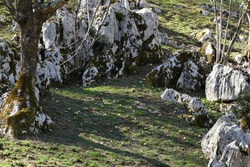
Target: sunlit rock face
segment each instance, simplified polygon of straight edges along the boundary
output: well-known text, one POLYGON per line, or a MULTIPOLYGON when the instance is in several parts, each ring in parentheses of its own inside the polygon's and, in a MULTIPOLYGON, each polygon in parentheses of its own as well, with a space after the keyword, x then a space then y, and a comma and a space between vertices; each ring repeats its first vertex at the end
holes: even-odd
POLYGON ((184 63, 183 69, 181 74, 177 82, 176 87, 179 89, 186 90, 190 90, 194 91, 201 88, 202 86, 201 80, 204 79, 204 76, 199 73, 199 68, 194 62, 189 60, 189 61, 184 63))
POLYGON ((201 48, 200 47, 198 51, 204 56, 204 57, 208 63, 214 63, 215 61, 215 48, 212 42, 205 42, 201 48))
POLYGON ((96 15, 91 29, 90 30, 90 36, 86 39, 87 25, 86 13, 89 9, 90 16, 93 17, 92 15, 98 6, 98 1, 90 1, 87 6, 87 1, 82 1, 77 21, 77 35, 74 32, 75 21, 73 15, 68 12, 67 10, 63 9, 57 11, 57 19, 45 23, 42 32, 42 47, 44 51, 42 52, 39 73, 40 82, 48 83, 52 80, 60 81, 61 82, 68 78, 69 74, 73 73, 78 61, 82 64, 81 69, 83 85, 89 85, 98 81, 100 77, 115 78, 120 77, 138 72, 139 66, 151 63, 161 62, 161 36, 158 30, 158 16, 149 8, 143 8, 139 10, 130 11, 129 1, 122 1, 112 4, 108 10, 107 6, 109 1, 102 1, 96 15), (73 45, 75 36, 80 42, 79 46, 73 45), (80 55, 80 59, 77 61, 75 60, 76 54, 80 55), (92 45, 92 41, 95 37, 95 41, 92 45), (102 21, 104 15, 106 20, 102 21), (80 41, 84 39, 86 41, 80 41))
POLYGON ((209 160, 208 166, 215 167, 227 167, 225 166, 239 167, 248 166, 250 162, 249 153, 250 139, 250 135, 243 132, 241 128, 237 124, 237 120, 234 114, 232 113, 221 117, 216 123, 203 138, 201 142, 202 151, 209 160))
POLYGON ((249 94, 250 92, 250 87, 249 85, 240 71, 235 70, 229 66, 225 66, 220 64, 216 64, 213 68, 213 70, 208 76, 206 80, 206 88, 205 92, 206 94, 206 98, 211 101, 233 101, 237 99, 240 95, 245 94, 249 94))
POLYGON ((208 41, 213 41, 214 40, 212 34, 212 32, 208 29, 207 28, 201 31, 196 34, 196 38, 199 42, 204 43, 208 41))
MULTIPOLYGON (((161 58, 161 36, 158 30, 158 19, 157 15, 153 13, 151 9, 145 8, 138 10, 132 11, 127 9, 124 3, 119 2, 112 5, 104 22, 102 22, 101 16, 105 15, 105 9, 98 11, 97 16, 98 16, 94 24, 97 31, 99 25, 102 25, 99 36, 96 41, 93 47, 93 55, 90 59, 91 66, 89 68, 95 67, 99 72, 99 76, 105 76, 109 78, 115 78, 130 74, 136 73, 140 65, 144 65, 149 63, 153 63, 160 62, 161 58)), ((85 84, 85 79, 83 75, 83 83, 85 84)), ((86 80, 88 82, 89 79, 86 80)))

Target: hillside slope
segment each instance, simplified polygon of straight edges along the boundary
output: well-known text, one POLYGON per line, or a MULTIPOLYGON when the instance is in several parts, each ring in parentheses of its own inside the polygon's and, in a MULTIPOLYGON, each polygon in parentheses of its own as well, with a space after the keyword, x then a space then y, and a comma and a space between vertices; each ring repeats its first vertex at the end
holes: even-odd
MULTIPOLYGON (((147 88, 145 81, 144 76, 153 67, 147 66, 141 69, 139 74, 120 79, 108 80, 104 80, 104 84, 98 84, 94 86, 85 88, 75 83, 68 85, 53 85, 47 95, 43 97, 41 103, 45 112, 52 116, 54 123, 54 127, 51 132, 40 134, 26 134, 29 132, 24 131, 22 140, 16 140, 0 138, 0 166, 142 166, 205 167, 207 162, 202 153, 200 146, 200 140, 207 130, 195 126, 189 125, 182 117, 189 112, 183 106, 168 102, 162 102, 159 96, 165 90, 162 88, 147 88)), ((213 20, 213 15, 205 16, 200 13, 200 4, 209 2, 207 0, 148 0, 149 3, 159 9, 160 31, 168 34, 168 43, 163 46, 166 54, 171 54, 175 51, 189 49, 193 46, 197 46, 201 45, 195 40, 195 34, 204 28, 208 28, 214 31, 215 27, 213 20)), ((11 39, 14 32, 10 31, 12 21, 1 0, 0 5, 0 37, 11 39)), ((207 106, 211 112, 217 112, 219 106, 206 102, 207 106)), ((238 43, 236 47, 240 52, 243 44, 238 43)), ((247 36, 247 33, 243 31, 243 35, 247 36)))

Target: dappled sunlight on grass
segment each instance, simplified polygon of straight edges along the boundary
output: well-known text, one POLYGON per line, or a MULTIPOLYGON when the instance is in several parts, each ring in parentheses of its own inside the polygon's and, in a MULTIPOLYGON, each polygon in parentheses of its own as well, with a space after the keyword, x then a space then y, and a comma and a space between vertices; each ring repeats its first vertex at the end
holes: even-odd
MULTIPOLYGON (((135 166, 139 165, 146 166, 150 164, 154 166, 164 166, 172 165, 177 166, 183 163, 190 164, 197 163, 196 166, 202 166, 201 164, 206 162, 202 157, 200 163, 190 158, 194 152, 201 154, 199 141, 201 138, 202 129, 195 127, 188 127, 185 121, 177 117, 173 113, 173 107, 165 103, 160 100, 160 90, 147 88, 143 89, 137 85, 133 85, 124 87, 120 86, 96 86, 85 88, 73 85, 67 88, 52 88, 50 98, 53 101, 45 101, 54 105, 54 109, 45 108, 46 111, 51 113, 56 119, 56 127, 53 133, 61 133, 59 137, 54 136, 51 140, 57 141, 62 137, 65 143, 70 145, 76 142, 85 147, 90 147, 100 154, 109 159, 115 164, 126 163, 123 165, 135 166), (119 156, 119 162, 114 162, 117 156, 119 156), (180 162, 176 161, 179 156, 182 160, 180 162), (185 151, 185 155, 178 152, 185 151), (109 153, 112 157, 106 157, 109 153), (67 134, 62 134, 64 130, 67 134), (126 165, 127 158, 129 163, 126 165), (65 111, 62 113, 59 111, 65 111)), ((176 109, 183 109, 176 106, 176 109)), ((93 157, 96 153, 91 154, 93 157)))
MULTIPOLYGON (((43 110, 52 117, 54 124, 52 131, 42 134, 28 134, 23 137, 27 141, 9 142, 5 139, 1 139, 3 143, 3 152, 0 148, 0 158, 5 159, 2 164, 14 164, 18 166, 33 164, 43 165, 49 163, 55 166, 184 166, 190 166, 203 167, 206 161, 201 152, 199 140, 201 139, 204 130, 194 126, 190 126, 181 118, 178 115, 186 112, 184 107, 176 104, 161 101, 160 96, 162 89, 149 88, 142 86, 144 83, 138 80, 133 83, 123 86, 116 82, 108 82, 104 85, 99 85, 85 88, 78 85, 71 85, 67 87, 51 88, 49 93, 42 101, 43 110)), ((120 79, 122 83, 127 83, 126 78, 120 79)))
MULTIPOLYGON (((53 119, 54 125, 51 132, 36 134, 23 134, 23 140, 15 140, 4 138, 0 138, 0 166, 48 166, 95 166, 163 166, 184 167, 182 166, 202 167, 206 166, 207 161, 202 154, 200 146, 200 141, 206 130, 195 126, 189 125, 179 116, 188 111, 182 106, 174 103, 164 102, 160 99, 160 95, 164 90, 164 88, 156 88, 146 87, 144 76, 149 70, 139 76, 135 76, 110 80, 105 80, 103 84, 89 87, 82 87, 82 85, 72 85, 56 87, 51 87, 47 95, 40 100, 44 111, 53 119)), ((200 2, 208 2, 204 0, 198 2, 194 0, 187 1, 173 0, 149 0, 157 7, 163 9, 159 15, 160 23, 160 30, 168 34, 169 38, 187 44, 197 44, 192 33, 206 27, 210 28, 214 28, 211 22, 211 17, 204 19, 196 8, 200 2)), ((165 46, 165 50, 176 50, 171 46, 165 46)), ((11 27, 6 27, 0 33, 5 33, 11 27)), ((14 34, 8 33, 8 39, 14 34)))

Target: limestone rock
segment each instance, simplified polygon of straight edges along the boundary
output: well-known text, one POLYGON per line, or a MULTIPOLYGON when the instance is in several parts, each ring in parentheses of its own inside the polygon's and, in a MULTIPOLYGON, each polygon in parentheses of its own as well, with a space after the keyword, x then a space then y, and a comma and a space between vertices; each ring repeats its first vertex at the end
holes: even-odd
POLYGON ((41 111, 42 112, 37 112, 35 116, 35 120, 29 128, 31 132, 35 132, 37 133, 44 130, 51 130, 53 123, 52 119, 46 114, 41 111))
POLYGON ((206 95, 206 98, 211 101, 232 101, 237 99, 239 95, 244 94, 249 94, 250 92, 250 88, 244 77, 240 71, 234 70, 230 67, 219 64, 218 64, 213 67, 213 70, 209 75, 206 80, 206 87, 205 91, 206 95))
POLYGON ((193 91, 198 89, 202 86, 203 74, 202 76, 199 72, 199 68, 194 62, 189 60, 189 61, 184 63, 182 72, 177 82, 176 86, 178 89, 189 90, 193 90, 193 91))
POLYGON ((146 75, 146 80, 149 85, 156 86, 165 86, 170 88, 171 87, 175 87, 176 83, 177 79, 178 80, 181 70, 180 71, 181 65, 179 61, 178 61, 177 57, 173 57, 169 59, 164 63, 154 68, 150 73, 146 75))
POLYGON ((129 1, 127 0, 120 0, 121 4, 122 2, 124 6, 127 10, 131 10, 130 9, 129 1))
POLYGON ((208 3, 204 3, 200 5, 200 9, 201 8, 210 12, 213 12, 212 6, 213 7, 211 4, 213 3, 210 4, 208 3))
MULTIPOLYGON (((95 18, 91 32, 91 37, 87 38, 86 42, 82 43, 74 49, 75 45, 71 45, 74 40, 75 35, 80 39, 84 39, 87 28, 84 19, 87 5, 87 1, 82 1, 81 4, 78 22, 78 30, 77 34, 74 34, 74 17, 64 8, 57 11, 56 15, 57 19, 45 23, 42 30, 43 34, 43 44, 44 48, 40 60, 41 60, 38 80, 40 79, 39 83, 43 83, 45 89, 52 79, 53 80, 62 81, 67 80, 67 76, 74 72, 75 66, 77 63, 82 64, 81 72, 88 75, 88 77, 82 75, 83 83, 94 83, 93 79, 102 76, 110 78, 115 78, 134 73, 138 71, 138 66, 150 63, 157 63, 161 61, 161 36, 158 30, 158 16, 148 8, 143 8, 139 10, 129 10, 130 6, 130 1, 124 0, 118 2, 111 5, 109 10, 106 10, 108 2, 106 0, 101 2, 101 6, 95 18), (100 25, 102 25, 93 46, 94 50, 90 47, 94 33, 98 31, 100 25), (75 55, 74 56, 76 48, 81 62, 76 62, 75 55), (106 11, 108 11, 106 20, 102 23, 102 16, 106 15, 106 11), (51 60, 47 55, 50 55, 51 60), (92 76, 93 78, 88 78, 92 76)), ((88 8, 90 14, 94 13, 98 3, 97 1, 88 1, 88 8)), ((138 1, 141 6, 144 1, 138 1)))
POLYGON ((152 71, 148 74, 146 76, 146 80, 149 85, 156 86, 162 86, 170 88, 175 88, 178 80, 179 79, 182 72, 183 66, 185 62, 189 62, 187 61, 192 57, 192 53, 188 52, 179 52, 170 58, 164 63, 152 69, 152 71))
POLYGON ((206 10, 201 10, 200 13, 201 13, 205 16, 209 16, 210 14, 210 12, 206 10))
POLYGON ((61 30, 62 38, 61 36, 62 41, 60 41, 62 44, 62 46, 67 46, 65 47, 71 48, 70 46, 74 41, 74 34, 75 20, 73 14, 69 13, 69 11, 67 11, 64 7, 58 10, 57 11, 57 18, 62 18, 61 21, 61 30))
MULTIPOLYGON (((41 91, 45 90, 52 80, 62 82, 69 80, 69 75, 74 73, 78 62, 81 66, 78 70, 79 73, 88 74, 83 76, 83 82, 92 83, 92 79, 96 79, 102 76, 110 78, 115 78, 137 72, 140 66, 149 63, 157 63, 161 62, 161 36, 158 30, 158 16, 148 8, 143 8, 139 10, 128 10, 130 1, 126 0, 112 4, 108 11, 108 15, 102 26, 94 44, 94 49, 90 48, 93 37, 93 34, 98 31, 98 26, 102 23, 101 19, 105 12, 108 1, 101 1, 102 5, 96 17, 90 33, 91 37, 87 38, 85 42, 81 42, 85 37, 87 26, 82 15, 77 20, 77 31, 76 35, 73 28, 75 24, 74 16, 64 8, 57 10, 55 19, 51 19, 43 24, 39 49, 39 62, 37 66, 37 88, 41 91), (75 35, 79 39, 79 43, 73 44, 75 35), (76 55, 79 56, 76 60, 76 55), (93 77, 91 80, 89 77, 93 77)), ((7 49, 8 52, 5 58, 1 55, 0 80, 7 80, 14 84, 16 82, 20 69, 18 65, 20 60, 20 56, 12 50, 7 49)), ((89 10, 94 10, 99 2, 95 1, 89 1, 89 10)), ((86 1, 82 1, 81 10, 86 9, 86 1)), ((135 3, 143 4, 144 1, 139 1, 135 3)), ((0 42, 1 47, 5 45, 0 42)))
POLYGON ((248 155, 249 153, 250 139, 250 135, 244 133, 240 127, 236 124, 237 120, 233 113, 226 115, 221 117, 216 123, 202 139, 201 144, 202 150, 206 157, 206 158, 210 159, 208 166, 215 167, 221 167, 226 166, 239 167, 246 166, 250 163, 250 159, 248 155))
MULTIPOLYGON (((82 0, 81 3, 81 7, 80 8, 85 10, 87 7, 88 4, 89 6, 89 8, 93 8, 97 7, 98 3, 98 1, 94 0, 88 1, 90 0, 82 0)), ((107 0, 104 1, 106 2, 107 0)))
MULTIPOLYGON (((42 48, 40 52, 40 62, 38 66, 38 74, 37 76, 38 88, 44 90, 49 85, 51 81, 60 81, 58 82, 68 81, 69 75, 73 73, 75 68, 75 64, 74 57, 76 52, 81 54, 79 61, 85 61, 86 55, 83 51, 79 45, 79 48, 75 48, 76 44, 72 45, 75 35, 74 29, 75 23, 74 16, 70 13, 64 8, 59 9, 61 10, 57 10, 56 17, 59 19, 51 21, 48 21, 43 24, 42 32, 43 36, 43 43, 40 44, 42 48)), ((78 23, 77 33, 76 35, 77 37, 84 36, 86 32, 86 23, 81 19, 78 23)))
MULTIPOLYGON (((161 38, 160 34, 158 30, 158 19, 157 15, 153 13, 151 9, 147 8, 144 8, 140 10, 131 11, 126 8, 123 3, 115 3, 111 5, 108 14, 104 23, 100 30, 100 33, 94 45, 93 55, 89 60, 91 68, 94 66, 98 71, 100 76, 105 76, 109 78, 115 78, 119 77, 136 72, 139 66, 144 64, 160 62, 161 58, 161 38)), ((98 27, 101 23, 101 19, 100 17, 104 15, 105 11, 100 10, 98 16, 99 16, 95 21, 95 28, 98 29, 98 27)))
POLYGON ((205 42, 202 47, 198 50, 206 59, 206 61, 210 63, 211 62, 213 63, 215 60, 215 48, 212 42, 205 42))
POLYGON ((17 81, 19 73, 20 73, 20 56, 16 51, 15 49, 11 47, 9 43, 3 39, 0 38, 0 76, 0 82, 6 83, 8 82, 11 84, 13 84, 17 81))
POLYGON ((173 89, 167 89, 162 93, 161 98, 162 100, 167 101, 176 102, 181 104, 187 107, 192 112, 193 116, 190 121, 192 122, 190 123, 195 123, 200 126, 211 126, 212 122, 212 121, 209 117, 208 111, 207 110, 201 100, 197 98, 193 97, 190 96, 186 94, 182 94, 173 89))
POLYGON ((245 57, 241 54, 237 54, 234 58, 234 59, 237 63, 238 64, 242 64, 247 61, 246 58, 247 57, 245 57))
POLYGON ((204 42, 213 40, 212 32, 208 29, 207 28, 201 31, 202 32, 197 33, 196 38, 199 42, 204 43, 204 42))
POLYGON ((86 69, 82 77, 83 82, 83 86, 85 86, 85 87, 90 85, 96 82, 97 80, 98 82, 98 77, 99 77, 98 73, 98 69, 95 67, 90 67, 92 68, 88 68, 87 71, 86 69))
POLYGON ((161 33, 161 43, 165 45, 168 43, 168 34, 166 33, 161 33))
POLYGON ((46 52, 45 55, 45 59, 44 61, 40 61, 37 65, 37 69, 36 84, 38 88, 42 91, 46 90, 49 85, 51 81, 57 81, 62 82, 61 69, 60 65, 62 58, 62 56, 56 47, 56 50, 50 52, 46 52))
POLYGON ((45 49, 56 47, 56 41, 57 37, 56 24, 54 22, 50 22, 48 21, 44 23, 42 29, 43 39, 42 37, 45 47, 45 49))

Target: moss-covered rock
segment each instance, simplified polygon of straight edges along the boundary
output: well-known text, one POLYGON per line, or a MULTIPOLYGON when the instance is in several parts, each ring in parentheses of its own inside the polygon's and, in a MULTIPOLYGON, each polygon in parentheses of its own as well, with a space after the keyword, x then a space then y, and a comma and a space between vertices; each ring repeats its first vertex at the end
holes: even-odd
POLYGON ((175 88, 178 80, 180 78, 184 65, 184 63, 188 61, 192 57, 192 53, 190 52, 179 52, 174 55, 174 56, 170 58, 164 63, 154 68, 150 73, 146 75, 146 80, 149 85, 154 86, 160 86, 170 88, 175 88))

